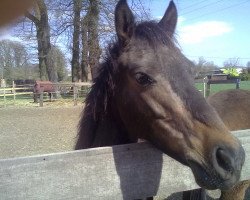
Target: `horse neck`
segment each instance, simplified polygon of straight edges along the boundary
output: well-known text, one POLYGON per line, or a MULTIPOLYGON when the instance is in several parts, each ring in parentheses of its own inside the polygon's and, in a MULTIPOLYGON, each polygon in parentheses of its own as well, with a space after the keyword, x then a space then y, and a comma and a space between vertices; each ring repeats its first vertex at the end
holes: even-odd
POLYGON ((108 100, 107 105, 105 109, 105 113, 99 111, 98 109, 93 111, 93 107, 98 108, 103 107, 103 101, 99 99, 97 102, 92 101, 91 96, 88 97, 91 99, 87 99, 85 108, 82 115, 79 125, 78 140, 75 148, 78 149, 92 148, 95 147, 108 146, 131 143, 132 141, 129 139, 127 131, 121 119, 114 103, 110 100, 108 100))
POLYGON ((101 118, 97 124, 96 130, 95 133, 95 138, 92 145, 95 147, 104 146, 109 146, 122 144, 126 144, 131 142, 129 139, 127 131, 119 116, 117 112, 112 108, 113 109, 108 109, 106 114, 101 118))

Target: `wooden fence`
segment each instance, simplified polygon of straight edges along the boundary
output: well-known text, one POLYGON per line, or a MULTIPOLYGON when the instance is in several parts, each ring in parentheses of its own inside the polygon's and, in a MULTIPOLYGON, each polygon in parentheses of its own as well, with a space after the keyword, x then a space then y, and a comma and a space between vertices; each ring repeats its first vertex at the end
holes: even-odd
MULTIPOLYGON (((89 82, 77 82, 73 83, 53 83, 53 86, 56 87, 68 87, 73 88, 73 99, 75 107, 77 105, 77 101, 79 92, 79 88, 84 87, 82 86, 87 87, 89 87, 93 84, 89 82)), ((40 99, 40 102, 44 100, 42 100, 40 99)), ((40 104, 41 107, 41 103, 40 104)))
MULTIPOLYGON (((0 200, 12 199, 19 200, 29 200, 33 199, 40 200, 83 199, 105 199, 109 200, 116 199, 137 199, 149 196, 157 196, 166 197, 175 192, 183 191, 198 188, 190 169, 182 165, 147 143, 140 143, 138 144, 133 144, 99 148, 46 155, 42 155, 30 157, 9 159, 0 160, 0 200)), ((250 142, 250 129, 233 132, 241 141, 246 151, 246 159, 242 173, 241 180, 250 179, 250 142)))
POLYGON ((17 95, 33 94, 33 92, 17 92, 21 90, 27 90, 31 88, 19 88, 13 87, 11 88, 0 88, 0 91, 3 91, 2 95, 1 93, 0 96, 1 97, 13 96, 14 100, 17 95))
POLYGON ((213 79, 209 79, 206 77, 202 80, 197 81, 196 79, 195 83, 203 83, 203 94, 204 98, 208 97, 210 94, 211 85, 216 84, 235 84, 235 88, 238 89, 240 88, 240 79, 231 79, 227 80, 229 79, 224 80, 226 79, 221 79, 217 78, 217 76, 219 77, 223 77, 218 75, 213 75, 214 78, 213 79))
MULTIPOLYGON (((33 85, 32 87, 16 87, 14 83, 12 87, 5 88, 7 87, 1 88, 0 89, 0 97, 3 97, 4 101, 4 104, 6 104, 6 97, 9 96, 13 96, 13 100, 15 101, 16 100, 16 96, 21 95, 33 95, 33 92, 19 92, 23 90, 28 90, 33 89, 33 85)), ((73 98, 74 105, 77 105, 77 101, 79 93, 79 91, 82 86, 90 87, 92 84, 93 83, 85 82, 82 82, 78 83, 53 83, 53 86, 59 89, 59 92, 61 88, 72 88, 73 98)), ((43 105, 44 97, 44 93, 42 92, 38 94, 40 95, 39 102, 39 106, 42 107, 43 105)))
POLYGON ((210 86, 213 84, 235 84, 236 89, 239 89, 240 87, 240 79, 234 79, 230 80, 208 80, 206 84, 205 95, 203 96, 208 97, 210 94, 210 86))

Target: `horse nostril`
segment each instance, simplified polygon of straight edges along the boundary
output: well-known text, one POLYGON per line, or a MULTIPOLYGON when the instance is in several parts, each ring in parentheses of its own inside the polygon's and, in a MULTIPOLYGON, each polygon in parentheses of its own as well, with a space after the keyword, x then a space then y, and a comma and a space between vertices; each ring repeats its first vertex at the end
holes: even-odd
POLYGON ((232 156, 232 155, 229 154, 231 153, 221 148, 218 148, 216 152, 216 160, 218 164, 219 167, 223 169, 226 173, 233 173, 234 169, 234 160, 232 156))

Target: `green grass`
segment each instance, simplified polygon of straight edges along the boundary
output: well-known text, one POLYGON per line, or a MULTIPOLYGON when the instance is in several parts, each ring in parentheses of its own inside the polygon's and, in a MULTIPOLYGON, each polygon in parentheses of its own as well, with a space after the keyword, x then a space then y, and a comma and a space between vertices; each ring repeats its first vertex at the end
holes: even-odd
MULTIPOLYGON (((217 92, 224 90, 231 89, 235 89, 236 87, 236 85, 234 84, 211 84, 210 87, 210 95, 217 92)), ((241 81, 240 84, 240 89, 250 90, 250 81, 241 81)), ((196 83, 195 85, 198 90, 203 90, 203 83, 196 83)))
MULTIPOLYGON (((16 95, 16 99, 14 100, 13 96, 7 96, 6 95, 5 100, 3 96, 0 96, 0 108, 7 107, 14 107, 12 106, 19 107, 38 107, 39 105, 39 103, 34 103, 33 96, 34 95, 16 95)), ((73 105, 73 95, 62 95, 61 98, 56 99, 52 99, 52 102, 49 101, 49 98, 47 94, 45 94, 44 97, 44 106, 56 106, 73 105)), ((84 97, 86 97, 86 91, 85 93, 81 93, 79 94, 78 103, 80 104, 84 102, 84 97)))

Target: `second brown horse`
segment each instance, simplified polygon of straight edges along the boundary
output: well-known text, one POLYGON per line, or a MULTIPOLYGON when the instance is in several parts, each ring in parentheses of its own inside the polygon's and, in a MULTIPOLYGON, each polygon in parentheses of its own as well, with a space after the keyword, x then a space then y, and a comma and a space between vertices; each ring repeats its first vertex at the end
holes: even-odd
MULTIPOLYGON (((237 89, 233 89, 231 90, 222 91, 208 97, 208 102, 214 107, 226 126, 232 131, 235 130, 250 129, 250 91, 237 89)), ((243 200, 245 196, 245 191, 250 185, 250 179, 245 181, 241 182, 234 187, 230 190, 226 191, 222 191, 221 195, 220 200, 243 200)))

